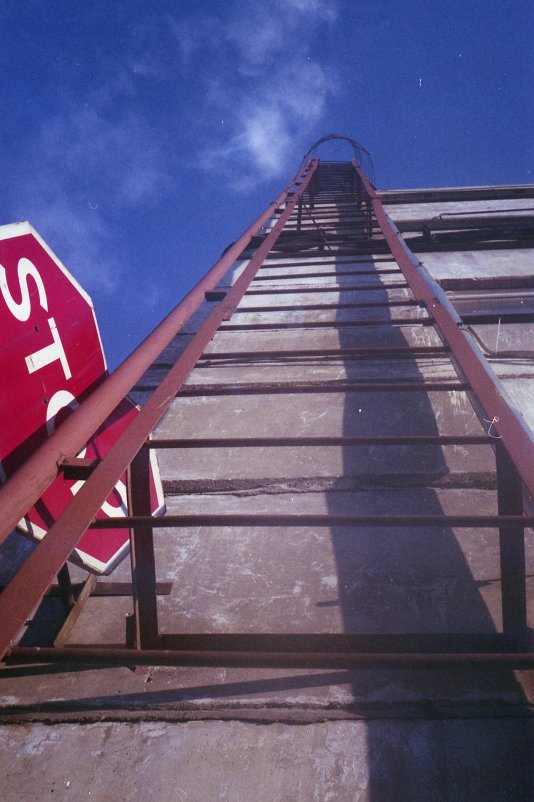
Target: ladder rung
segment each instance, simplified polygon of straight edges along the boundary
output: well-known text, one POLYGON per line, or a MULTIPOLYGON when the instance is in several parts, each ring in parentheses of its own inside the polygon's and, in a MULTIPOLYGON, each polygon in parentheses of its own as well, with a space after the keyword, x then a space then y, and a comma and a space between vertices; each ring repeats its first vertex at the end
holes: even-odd
POLYGON ((457 391, 466 392, 470 385, 456 381, 442 381, 440 382, 354 383, 332 382, 328 383, 312 382, 283 383, 283 382, 225 384, 206 384, 184 385, 178 395, 191 397, 241 395, 282 394, 305 394, 378 392, 416 392, 457 391))
POLYGON ((391 274, 402 275, 398 268, 372 270, 352 271, 326 272, 306 273, 294 273, 287 275, 264 276, 260 275, 256 276, 253 280, 254 282, 277 281, 282 281, 300 278, 339 278, 343 276, 368 276, 391 275, 391 274))
POLYGON ((408 289, 409 285, 405 282, 391 282, 387 284, 381 284, 341 285, 323 286, 319 287, 315 286, 297 285, 295 287, 260 289, 255 289, 247 290, 244 294, 245 296, 269 294, 304 293, 346 292, 353 291, 387 291, 393 289, 408 289))
POLYGON ((270 359, 321 357, 366 357, 373 358, 378 356, 397 357, 412 357, 417 355, 442 354, 449 353, 449 349, 444 346, 393 346, 389 347, 375 346, 364 347, 321 349, 308 349, 296 350, 292 349, 282 350, 250 351, 236 351, 205 353, 199 358, 204 361, 213 361, 237 359, 255 360, 270 359))
POLYGON ((375 326, 384 326, 389 328, 399 326, 430 326, 434 323, 433 318, 429 317, 413 318, 388 318, 375 320, 371 319, 352 320, 342 321, 327 321, 287 322, 286 321, 267 323, 233 324, 225 324, 220 326, 219 331, 243 331, 266 330, 289 329, 336 328, 375 326))
POLYGON ((295 304, 262 306, 248 306, 237 308, 233 314, 244 314, 254 312, 303 311, 313 311, 327 310, 366 308, 378 308, 420 306, 419 302, 412 298, 407 298, 398 300, 369 302, 343 302, 335 304, 303 304, 299 305, 295 304))
POLYGON ((306 447, 371 446, 414 446, 437 445, 441 446, 460 445, 478 445, 491 443, 487 435, 414 435, 373 437, 369 436, 293 437, 255 437, 245 438, 241 437, 231 438, 185 438, 181 439, 171 438, 156 438, 149 441, 149 447, 159 449, 202 448, 214 448, 237 447, 252 448, 275 447, 306 447))
POLYGON ((156 518, 151 516, 131 516, 120 518, 97 519, 91 524, 90 529, 128 528, 133 527, 179 528, 212 527, 318 527, 382 527, 417 528, 421 527, 438 528, 494 528, 504 526, 534 527, 534 516, 508 515, 351 515, 325 514, 233 514, 204 514, 168 515, 156 518))

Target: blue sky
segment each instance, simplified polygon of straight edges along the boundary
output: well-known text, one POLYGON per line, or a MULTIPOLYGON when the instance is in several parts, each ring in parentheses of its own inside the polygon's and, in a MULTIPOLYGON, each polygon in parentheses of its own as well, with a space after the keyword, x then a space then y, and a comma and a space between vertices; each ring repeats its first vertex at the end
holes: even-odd
MULTIPOLYGON (((348 134, 372 152, 379 187, 400 187, 534 182, 534 121, 532 95, 534 80, 534 4, 529 0, 373 0, 272 0, 268 3, 242 0, 128 0, 72 4, 61 0, 0 0, 0 87, 2 174, 1 224, 28 218, 93 298, 109 364, 114 368, 201 276, 288 181, 311 142, 330 132, 348 134)), ((345 158, 351 154, 340 143, 322 151, 324 157, 345 158)))

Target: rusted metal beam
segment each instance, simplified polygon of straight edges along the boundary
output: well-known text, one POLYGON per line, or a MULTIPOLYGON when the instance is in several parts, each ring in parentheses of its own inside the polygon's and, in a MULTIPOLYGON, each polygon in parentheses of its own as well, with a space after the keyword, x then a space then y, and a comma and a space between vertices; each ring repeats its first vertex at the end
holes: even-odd
MULTIPOLYGON (((524 643, 527 631, 527 613, 524 528, 517 524, 501 524, 499 532, 501 579, 501 597, 504 633, 517 639, 519 643, 524 643)), ((496 441, 497 490, 499 515, 523 516, 523 484, 516 468, 501 440, 496 441)))
MULTIPOLYGON (((231 395, 296 394, 351 393, 384 392, 408 392, 419 391, 423 392, 456 391, 464 392, 470 388, 468 384, 457 381, 435 381, 419 382, 415 381, 399 382, 377 382, 373 383, 365 382, 300 382, 292 384, 291 382, 271 382, 267 381, 261 383, 207 384, 195 384, 184 386, 180 391, 180 397, 226 396, 231 395)), ((137 388, 143 390, 142 385, 137 388)))
POLYGON ((71 581, 70 572, 67 564, 64 564, 57 575, 59 594, 63 602, 64 607, 67 612, 72 609, 76 601, 73 586, 71 581))
POLYGON ((357 308, 374 308, 405 307, 420 306, 416 299, 406 298, 405 299, 385 301, 351 302, 308 304, 297 305, 293 304, 282 305, 256 306, 243 306, 235 310, 234 314, 242 314, 285 311, 319 311, 332 309, 333 310, 357 308))
MULTIPOLYGON (((128 517, 113 519, 113 526, 122 529, 133 526, 144 527, 154 526, 158 528, 225 527, 336 527, 415 527, 442 528, 491 528, 507 526, 515 526, 519 528, 534 527, 534 516, 508 515, 352 515, 326 514, 241 514, 210 514, 168 515, 155 519, 150 516, 128 517)), ((97 519, 90 525, 90 529, 102 529, 111 527, 108 520, 97 519)))
POLYGON ((389 275, 399 275, 400 271, 398 268, 383 268, 385 269, 352 271, 348 270, 344 271, 293 273, 286 275, 279 275, 269 276, 259 275, 252 281, 257 282, 279 282, 290 281, 294 279, 307 278, 339 278, 342 276, 356 276, 360 275, 364 276, 389 275))
POLYGON ((286 358, 335 357, 341 358, 345 357, 374 358, 378 356, 391 357, 414 357, 424 355, 437 355, 449 353, 449 349, 445 346, 378 346, 314 349, 292 349, 255 351, 207 352, 202 354, 202 361, 233 360, 237 359, 248 360, 282 359, 286 358))
POLYGON ((513 653, 509 652, 493 653, 427 653, 413 654, 404 652, 394 653, 347 653, 334 651, 318 652, 281 652, 253 651, 249 652, 199 651, 177 651, 158 649, 151 650, 66 648, 59 650, 44 648, 16 647, 11 656, 14 661, 48 663, 92 663, 96 661, 116 665, 168 665, 197 667, 206 666, 260 668, 363 668, 367 667, 410 668, 477 668, 500 669, 507 667, 528 669, 534 667, 534 653, 513 653))
POLYGON ((374 327, 380 326, 397 327, 407 327, 430 326, 434 324, 433 317, 407 317, 372 319, 362 319, 322 321, 315 320, 294 322, 285 321, 264 323, 258 322, 243 324, 224 324, 219 331, 241 331, 295 329, 324 328, 335 329, 339 328, 374 327))
POLYGON ((287 269, 298 267, 332 265, 348 265, 359 264, 368 265, 371 261, 373 264, 390 263, 394 261, 393 257, 381 255, 373 255, 370 259, 367 255, 363 255, 356 251, 351 257, 346 255, 340 259, 338 255, 321 257, 319 260, 317 256, 297 257, 288 261, 284 261, 285 256, 274 253, 270 254, 261 267, 259 273, 263 270, 274 268, 287 269))
POLYGON ((58 467, 66 479, 73 480, 84 480, 88 478, 101 460, 97 458, 90 458, 64 457, 58 466, 58 467))
MULTIPOLYGON (((133 593, 135 640, 136 648, 154 648, 157 644, 158 633, 156 572, 152 525, 134 526, 130 530, 130 546, 132 589, 133 593)), ((128 469, 127 474, 128 508, 134 518, 142 516, 151 519, 150 477, 150 454, 148 445, 144 445, 137 454, 128 469)))
POLYGON ((460 444, 465 445, 483 444, 489 446, 491 442, 487 435, 406 435, 404 436, 375 436, 287 437, 238 437, 182 439, 170 438, 159 438, 150 440, 150 447, 156 449, 205 448, 240 447, 294 447, 311 446, 315 447, 344 446, 376 446, 436 445, 447 446, 460 444))
POLYGON ((410 287, 406 281, 400 282, 394 281, 386 283, 380 283, 352 285, 334 284, 330 286, 319 286, 298 284, 293 287, 275 288, 277 287, 261 289, 256 288, 247 290, 245 297, 256 295, 277 294, 341 293, 359 291, 365 291, 374 290, 382 292, 395 289, 407 289, 410 287))

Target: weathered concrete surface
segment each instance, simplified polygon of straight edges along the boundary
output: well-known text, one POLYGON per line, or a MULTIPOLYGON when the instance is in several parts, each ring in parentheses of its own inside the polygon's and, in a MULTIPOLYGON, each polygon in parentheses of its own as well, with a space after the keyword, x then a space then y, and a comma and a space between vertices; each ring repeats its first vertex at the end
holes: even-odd
POLYGON ((418 252, 417 256, 433 276, 438 280, 446 278, 471 278, 528 276, 532 276, 534 272, 534 254, 532 249, 523 249, 519 248, 510 250, 482 250, 443 252, 418 252))
POLYGON ((309 274, 314 275, 318 273, 334 273, 338 276, 342 276, 346 273, 355 274, 360 272, 367 273, 371 270, 377 269, 381 271, 394 271, 400 277, 400 271, 395 261, 390 257, 372 257, 365 259, 356 259, 327 257, 308 258, 304 264, 300 264, 295 260, 288 260, 278 265, 276 261, 266 261, 257 274, 260 281, 268 277, 277 277, 281 278, 289 276, 293 272, 305 275, 309 274))
POLYGON ((265 728, 238 722, 191 723, 176 725, 165 723, 71 725, 12 727, 0 731, 0 767, 2 771, 2 797, 5 802, 50 798, 58 802, 87 799, 102 802, 145 802, 148 798, 163 802, 205 802, 209 800, 276 802, 383 802, 399 799, 423 799, 429 802, 470 802, 474 800, 527 802, 532 799, 530 780, 531 757, 525 748, 532 731, 530 721, 411 721, 371 724, 360 722, 332 722, 311 726, 289 727, 278 723, 265 728))
POLYGON ((450 201, 437 200, 432 202, 419 203, 387 204, 386 211, 394 221, 431 218, 451 215, 450 220, 458 219, 461 223, 461 217, 458 213, 469 215, 479 215, 483 216, 485 212, 490 212, 491 216, 495 216, 496 211, 503 215, 507 214, 531 216, 534 212, 534 198, 500 198, 498 199, 450 201))
MULTIPOLYGON (((384 380, 384 361, 371 359, 350 361, 340 358, 333 358, 326 361, 314 357, 300 363, 296 374, 294 361, 280 360, 259 361, 252 363, 233 363, 230 368, 226 365, 205 364, 191 373, 184 384, 188 387, 195 388, 231 383, 236 385, 299 382, 315 382, 329 384, 347 381, 362 381, 369 382, 384 380)), ((457 375, 451 365, 450 360, 439 357, 421 357, 407 360, 397 359, 388 360, 387 375, 393 381, 407 381, 411 380, 424 381, 457 380, 457 375)), ((148 390, 132 392, 132 397, 142 404, 147 397, 151 387, 162 380, 169 367, 154 367, 146 373, 142 383, 148 390)), ((514 370, 508 359, 505 364, 507 374, 514 370)), ((175 342, 180 339, 176 337, 173 346, 179 352, 180 345, 175 342)), ((517 365, 517 370, 524 376, 525 368, 517 365)))
POLYGON ((232 323, 222 326, 221 330, 226 330, 233 325, 246 325, 267 323, 272 324, 290 324, 296 327, 306 322, 312 329, 317 322, 328 322, 332 324, 361 322, 361 325, 369 320, 386 323, 404 318, 412 318, 421 319, 427 317, 424 310, 416 306, 402 306, 387 310, 378 308, 362 309, 349 308, 345 309, 304 310, 292 309, 277 311, 253 312, 247 313, 243 310, 233 318, 232 323))
POLYGON ((275 350, 281 352, 293 350, 354 348, 373 347, 400 347, 413 346, 417 347, 442 346, 442 342, 433 328, 418 325, 397 327, 388 325, 382 326, 348 328, 342 332, 328 329, 324 331, 301 330, 277 331, 266 331, 254 332, 253 336, 238 332, 219 331, 205 350, 205 356, 207 360, 210 354, 245 351, 264 351, 275 350))
MULTIPOLYGON (((298 373, 294 363, 275 359, 265 362, 259 361, 232 365, 230 376, 228 366, 220 366, 213 362, 196 370, 188 377, 186 385, 191 386, 231 383, 242 384, 259 382, 267 385, 271 382, 312 382, 331 384, 337 381, 369 381, 384 380, 385 373, 384 367, 387 363, 387 379, 394 381, 411 380, 415 379, 432 381, 457 379, 457 375, 447 357, 433 356, 422 356, 409 359, 382 359, 348 360, 344 358, 332 358, 327 361, 316 358, 307 359, 298 363, 298 373)), ((505 365, 509 367, 512 360, 506 360, 505 365)))
MULTIPOLYGON (((464 393, 455 391, 428 393, 406 391, 402 395, 402 407, 395 393, 307 394, 281 396, 270 394, 176 399, 158 428, 158 437, 173 437, 178 430, 182 437, 245 437, 252 432, 257 436, 314 436, 428 434, 479 434, 483 431, 464 393)), ((223 479, 255 478, 259 487, 268 479, 308 478, 402 474, 425 476, 429 482, 451 474, 488 474, 494 471, 494 461, 490 446, 473 446, 468 449, 458 445, 444 448, 424 446, 278 447, 210 449, 209 454, 198 448, 160 451, 159 459, 165 479, 168 483, 223 479)))
MULTIPOLYGON (((161 624, 167 630, 193 631, 426 632, 490 632, 501 627, 500 613, 498 536, 491 530, 450 530, 445 527, 410 530, 367 527, 361 529, 297 527, 234 527, 159 531, 158 550, 162 579, 174 579, 173 594, 160 600, 161 624), (242 599, 247 599, 247 616, 243 615, 242 599)), ((255 495, 204 496, 201 505, 195 496, 174 498, 169 502, 169 513, 238 512, 288 513, 304 509, 308 513, 366 514, 373 513, 438 514, 442 511, 469 514, 475 504, 479 513, 495 513, 494 493, 487 491, 442 491, 438 494, 428 489, 359 492, 299 493, 274 489, 270 495, 257 490, 255 495)), ((534 542, 530 542, 529 567, 534 568, 534 542)))
POLYGON ((357 290, 353 291, 346 289, 332 281, 327 285, 318 285, 327 287, 327 291, 314 292, 312 282, 297 284, 295 279, 290 290, 281 294, 276 294, 274 290, 282 288, 273 283, 269 283, 268 287, 264 286, 262 295, 250 294, 245 296, 239 307, 243 310, 250 306, 263 306, 280 305, 295 306, 313 303, 357 302, 361 300, 387 302, 388 300, 409 299, 414 297, 409 289, 398 287, 378 287, 372 290, 365 291, 365 297, 362 299, 362 292, 357 290))

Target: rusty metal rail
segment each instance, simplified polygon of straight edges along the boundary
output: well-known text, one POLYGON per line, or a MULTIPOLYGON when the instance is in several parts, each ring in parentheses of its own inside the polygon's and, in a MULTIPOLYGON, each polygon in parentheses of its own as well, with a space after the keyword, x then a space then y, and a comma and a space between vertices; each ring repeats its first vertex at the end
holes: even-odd
MULTIPOLYGON (((166 515, 156 520, 150 514, 121 517, 114 522, 115 528, 126 529, 133 527, 175 528, 216 527, 245 527, 249 528, 290 527, 388 527, 411 528, 421 527, 438 528, 475 528, 513 526, 518 526, 522 528, 534 526, 534 516, 512 515, 392 515, 372 514, 368 515, 304 514, 282 514, 278 515, 233 513, 229 514, 166 515)), ((93 529, 106 529, 110 526, 106 520, 97 519, 89 527, 93 529)))
POLYGON ((375 216, 392 253, 417 301, 424 304, 433 319, 442 339, 449 347, 459 368, 489 419, 498 421, 498 432, 529 493, 534 497, 534 435, 515 405, 489 367, 480 351, 464 329, 464 325, 445 292, 408 248, 396 226, 384 210, 379 195, 356 162, 353 162, 354 169, 372 203, 375 216))
POLYGON ((185 649, 172 650, 163 648, 143 649, 109 648, 44 648, 16 647, 11 652, 10 661, 29 663, 57 663, 70 664, 99 662, 105 665, 164 665, 190 667, 217 666, 255 668, 278 668, 343 669, 376 667, 401 669, 406 668, 434 669, 449 668, 483 667, 497 670, 507 667, 517 669, 528 669, 534 667, 534 654, 527 652, 457 652, 411 653, 404 651, 367 653, 363 651, 347 652, 336 650, 313 652, 298 650, 290 652, 260 650, 257 643, 251 643, 251 651, 242 651, 232 648, 227 651, 202 648, 196 651, 185 649))

